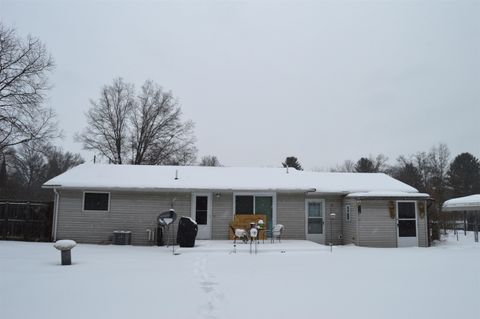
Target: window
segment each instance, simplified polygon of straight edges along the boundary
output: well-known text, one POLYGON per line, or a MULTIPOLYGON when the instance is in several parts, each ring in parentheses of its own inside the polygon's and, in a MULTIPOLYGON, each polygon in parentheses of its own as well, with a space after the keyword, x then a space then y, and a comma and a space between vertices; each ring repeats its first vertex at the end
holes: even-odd
POLYGON ((346 221, 350 221, 351 219, 351 214, 350 205, 346 205, 345 207, 345 211, 346 221))
POLYGON ((401 219, 414 219, 416 218, 415 207, 415 203, 413 202, 398 202, 398 218, 401 219))
POLYGON ((416 237, 416 209, 415 202, 398 202, 398 237, 416 237))
POLYGON ((198 225, 207 225, 208 207, 208 196, 196 196, 195 211, 195 219, 198 225))
POLYGON ((236 196, 235 199, 235 213, 238 214, 254 214, 254 196, 245 196, 241 195, 243 196, 236 196))
POLYGON ((324 216, 324 209, 323 202, 316 201, 308 202, 308 209, 307 207, 308 219, 307 228, 308 234, 323 234, 324 216))
POLYGON ((273 226, 273 204, 274 200, 272 195, 267 195, 259 194, 257 195, 235 195, 235 205, 234 210, 235 214, 249 215, 252 214, 259 214, 266 215, 266 225, 267 229, 271 230, 273 226))
POLYGON ((109 211, 110 193, 88 192, 84 192, 83 210, 86 211, 109 211))

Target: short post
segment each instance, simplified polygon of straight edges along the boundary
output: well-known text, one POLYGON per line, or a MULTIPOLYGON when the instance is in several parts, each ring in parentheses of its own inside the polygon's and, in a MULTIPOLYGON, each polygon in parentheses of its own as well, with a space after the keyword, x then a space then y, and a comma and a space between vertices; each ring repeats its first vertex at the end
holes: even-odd
POLYGON ((71 265, 71 250, 61 250, 61 264, 64 265, 71 265))
POLYGON ((59 241, 55 242, 54 246, 56 249, 61 251, 61 264, 64 265, 71 265, 71 249, 75 247, 76 246, 76 242, 72 240, 57 240, 59 241))
POLYGON ((250 234, 250 253, 252 253, 252 244, 254 245, 255 253, 256 255, 257 251, 257 243, 258 231, 255 225, 251 225, 250 234))

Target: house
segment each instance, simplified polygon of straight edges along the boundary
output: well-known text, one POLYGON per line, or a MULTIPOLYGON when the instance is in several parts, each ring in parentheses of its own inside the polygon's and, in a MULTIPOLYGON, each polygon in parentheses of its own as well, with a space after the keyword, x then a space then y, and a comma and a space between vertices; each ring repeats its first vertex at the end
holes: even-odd
POLYGON ((83 243, 110 243, 114 230, 127 230, 132 232, 132 245, 147 245, 152 238, 150 233, 156 229, 158 214, 173 207, 179 215, 190 216, 197 221, 199 229, 198 239, 228 239, 229 226, 235 214, 263 214, 267 216, 267 227, 277 224, 285 225, 284 238, 309 240, 324 244, 351 244, 375 247, 428 246, 426 204, 429 195, 420 193, 412 187, 381 173, 333 173, 298 171, 292 168, 257 168, 165 166, 82 164, 46 182, 42 187, 51 188, 55 192, 54 239, 70 238, 83 243))

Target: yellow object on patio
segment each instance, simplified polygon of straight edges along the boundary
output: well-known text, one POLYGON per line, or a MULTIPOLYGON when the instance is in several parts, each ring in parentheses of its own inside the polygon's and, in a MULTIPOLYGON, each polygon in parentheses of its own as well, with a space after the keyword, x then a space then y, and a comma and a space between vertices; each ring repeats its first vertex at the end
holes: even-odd
POLYGON ((232 240, 234 239, 234 235, 233 230, 236 229, 244 229, 248 232, 250 228, 251 223, 257 224, 258 220, 263 220, 264 224, 264 229, 259 229, 258 240, 266 240, 266 233, 265 229, 267 224, 267 216, 263 214, 255 214, 257 215, 249 214, 236 214, 233 220, 229 224, 229 239, 232 240))

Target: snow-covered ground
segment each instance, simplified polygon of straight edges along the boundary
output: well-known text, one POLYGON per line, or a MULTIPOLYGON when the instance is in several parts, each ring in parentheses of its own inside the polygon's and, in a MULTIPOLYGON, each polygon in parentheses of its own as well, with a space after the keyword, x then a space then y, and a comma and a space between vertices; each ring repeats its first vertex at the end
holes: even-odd
POLYGON ((171 249, 164 247, 101 246, 80 244, 72 250, 73 266, 60 266, 60 253, 49 243, 0 242, 0 318, 83 318, 223 318, 227 319, 246 318, 451 318, 477 318, 480 287, 480 244, 474 244, 472 233, 467 239, 461 233, 459 242, 452 236, 430 248, 377 249, 348 246, 334 247, 332 254, 328 247, 304 241, 289 241, 260 244, 258 254, 250 254, 248 245, 239 244, 235 255, 230 241, 197 241, 197 247, 177 249, 180 255, 172 255, 171 249))

